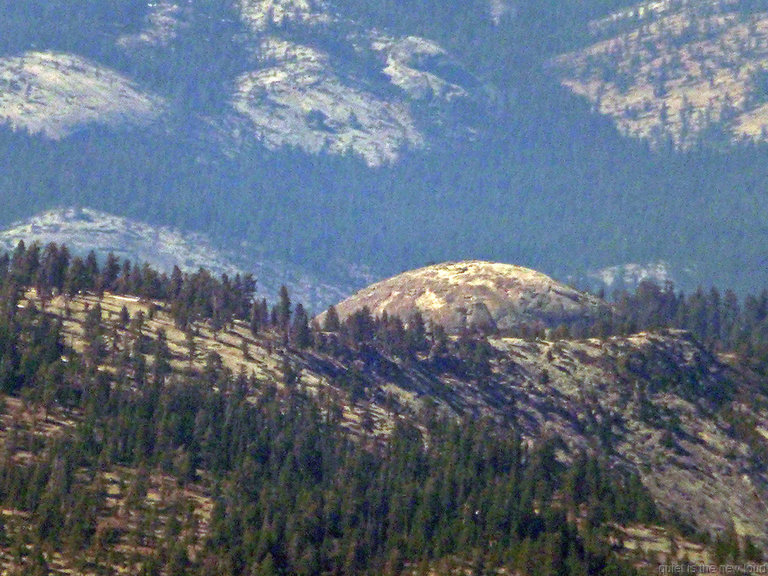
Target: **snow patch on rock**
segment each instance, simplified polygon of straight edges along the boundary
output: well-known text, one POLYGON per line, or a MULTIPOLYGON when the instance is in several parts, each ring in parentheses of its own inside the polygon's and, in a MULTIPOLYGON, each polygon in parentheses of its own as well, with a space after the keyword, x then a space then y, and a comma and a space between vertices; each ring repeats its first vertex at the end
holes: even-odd
POLYGON ((514 6, 510 0, 490 0, 490 13, 492 21, 496 24, 499 24, 502 18, 506 15, 514 12, 514 6))
POLYGON ((669 264, 664 261, 660 261, 643 264, 631 263, 608 267, 590 273, 588 276, 593 279, 598 281, 608 288, 613 288, 619 286, 631 288, 636 286, 644 281, 651 281, 661 285, 674 280, 669 264))
POLYGON ((50 52, 28 52, 20 56, 0 59, 0 123, 6 123, 14 130, 24 129, 33 134, 43 134, 52 139, 61 139, 85 124, 98 123, 113 126, 123 124, 147 124, 156 118, 164 109, 163 99, 143 92, 127 78, 114 71, 75 55, 50 52))

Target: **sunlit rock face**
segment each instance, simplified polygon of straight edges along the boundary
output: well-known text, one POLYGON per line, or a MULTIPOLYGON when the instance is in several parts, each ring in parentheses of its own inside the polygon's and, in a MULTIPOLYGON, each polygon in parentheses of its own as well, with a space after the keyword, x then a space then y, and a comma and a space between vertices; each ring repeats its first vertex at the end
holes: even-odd
POLYGON ((22 239, 28 246, 35 242, 44 245, 51 242, 65 245, 74 253, 82 256, 93 250, 102 261, 111 252, 119 258, 147 264, 167 274, 177 265, 182 271, 192 274, 204 268, 215 275, 226 274, 231 277, 251 273, 257 280, 256 297, 274 300, 281 286, 285 285, 294 299, 301 302, 310 310, 321 310, 349 294, 353 288, 371 280, 366 269, 348 266, 343 262, 338 263, 340 282, 329 281, 288 262, 266 256, 259 246, 242 246, 236 251, 223 250, 204 234, 188 232, 165 226, 155 226, 148 223, 89 208, 71 207, 47 211, 11 225, 0 232, 0 250, 12 251, 22 239))
POLYGON ((406 105, 396 100, 386 100, 367 90, 352 85, 334 71, 330 57, 320 50, 270 37, 261 44, 261 59, 265 66, 238 78, 233 107, 250 121, 250 128, 261 141, 269 147, 292 146, 314 153, 325 152, 335 154, 353 153, 363 158, 369 165, 376 166, 396 160, 400 150, 409 147, 422 147, 424 138, 417 128, 406 105))
POLYGON ((457 133, 470 138, 476 131, 466 121, 472 114, 458 114, 463 120, 447 121, 453 110, 485 103, 487 90, 467 72, 437 43, 417 36, 395 37, 381 31, 368 29, 333 13, 325 2, 307 0, 242 0, 239 5, 241 18, 251 37, 254 66, 235 80, 231 105, 237 115, 229 122, 237 139, 254 139, 272 149, 291 146, 314 154, 353 155, 373 167, 395 163, 406 151, 428 148, 434 139, 457 133))
POLYGON ((41 134, 52 139, 60 139, 86 125, 97 124, 110 126, 147 124, 156 119, 164 109, 163 100, 140 89, 128 78, 108 68, 72 54, 49 52, 27 52, 20 56, 0 59, 0 123, 5 123, 15 130, 25 130, 33 134, 41 134))
POLYGON ((404 273, 372 285, 337 305, 337 311, 342 319, 366 306, 375 315, 386 313, 406 319, 418 311, 428 321, 455 332, 465 327, 508 329, 527 324, 548 327, 586 321, 596 318, 608 305, 596 297, 578 291, 558 282, 543 274, 520 266, 479 261, 465 261, 454 263, 443 263, 404 273))

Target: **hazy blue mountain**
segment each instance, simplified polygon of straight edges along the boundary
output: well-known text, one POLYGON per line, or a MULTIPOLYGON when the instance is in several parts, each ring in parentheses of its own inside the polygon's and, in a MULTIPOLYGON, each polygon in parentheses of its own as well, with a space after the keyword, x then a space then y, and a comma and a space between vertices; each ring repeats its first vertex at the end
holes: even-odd
POLYGON ((663 263, 666 276, 688 289, 703 283, 754 291, 768 282, 765 145, 761 141, 762 3, 714 3, 690 11, 687 4, 670 2, 664 15, 621 1, 557 2, 353 2, 349 0, 211 0, 193 3, 116 0, 43 1, 19 3, 0 1, 0 190, 2 227, 54 208, 75 205, 189 233, 204 233, 223 251, 258 245, 262 256, 320 276, 347 293, 366 283, 349 272, 364 266, 377 278, 434 261, 480 258, 534 267, 563 280, 604 278, 606 270, 630 269, 663 263), (706 41, 723 44, 723 54, 695 60, 730 91, 734 117, 720 100, 704 125, 706 107, 692 98, 696 78, 674 59, 707 48, 706 41), (686 94, 697 124, 681 145, 680 99, 686 94), (724 39, 737 38, 740 49, 729 49, 724 39), (688 23, 684 38, 675 22, 688 23), (665 113, 671 137, 663 137, 665 113), (624 68, 640 59, 632 74, 624 68), (744 56, 729 64, 728 54, 744 56))

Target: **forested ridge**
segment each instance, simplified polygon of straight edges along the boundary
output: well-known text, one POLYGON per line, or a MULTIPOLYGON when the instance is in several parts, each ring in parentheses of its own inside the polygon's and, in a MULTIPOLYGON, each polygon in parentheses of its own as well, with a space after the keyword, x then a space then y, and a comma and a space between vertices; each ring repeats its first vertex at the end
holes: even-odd
MULTIPOLYGON (((110 574, 120 565, 140 574, 386 574, 470 571, 474 574, 631 574, 641 558, 617 554, 615 525, 665 523, 637 476, 613 468, 597 455, 582 454, 566 465, 557 456, 561 440, 548 436, 530 445, 486 418, 457 421, 426 411, 418 420, 398 418, 386 439, 366 433, 351 436, 332 397, 308 395, 298 373, 287 364, 279 382, 225 369, 216 353, 190 349, 179 369, 162 334, 150 340, 143 331, 144 313, 103 314, 98 303, 84 310, 79 353, 62 335, 62 317, 53 311, 53 299, 109 292, 138 295, 168 310, 179 327, 192 334, 204 324, 216 333, 235 320, 247 322, 252 333, 289 349, 324 349, 350 365, 380 350, 420 363, 437 363, 469 378, 482 379, 493 351, 485 334, 468 333, 452 339, 419 319, 373 318, 365 309, 341 324, 331 311, 322 326, 310 322, 305 309, 282 290, 273 306, 251 299, 252 278, 213 278, 207 273, 163 275, 142 264, 70 256, 65 246, 21 245, 0 260, 0 383, 5 397, 0 417, 2 446, 0 558, 10 574, 43 574, 67 566, 85 573, 110 574), (195 354, 206 354, 202 370, 192 364, 195 354)), ((764 345, 766 296, 749 297, 741 305, 730 292, 720 301, 715 292, 683 298, 670 289, 646 286, 619 299, 622 317, 590 328, 595 334, 687 324, 714 348, 737 349, 761 367, 752 350, 764 345), (713 313, 724 318, 714 329, 713 313)), ((716 560, 757 560, 761 554, 753 544, 730 533, 707 545, 716 560)), ((344 384, 351 398, 364 393, 359 373, 344 384)), ((684 518, 671 523, 672 533, 691 534, 684 518)), ((541 336, 533 325, 526 337, 541 336)))

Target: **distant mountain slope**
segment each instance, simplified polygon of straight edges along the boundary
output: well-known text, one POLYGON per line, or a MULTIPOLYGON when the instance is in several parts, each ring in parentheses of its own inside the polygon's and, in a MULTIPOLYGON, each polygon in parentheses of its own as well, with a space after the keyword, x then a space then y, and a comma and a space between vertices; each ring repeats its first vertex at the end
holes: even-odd
MULTIPOLYGON (((429 134, 440 140, 450 133, 454 119, 444 126, 446 113, 458 104, 473 105, 485 100, 479 83, 436 43, 419 37, 395 38, 363 27, 333 12, 326 2, 284 0, 242 0, 239 5, 241 18, 256 41, 254 70, 237 77, 232 106, 247 122, 240 125, 236 135, 243 137, 250 133, 269 148, 292 146, 311 153, 356 154, 371 166, 393 163, 407 148, 422 148, 430 143, 429 134), (422 102, 430 107, 417 114, 415 110, 422 102)), ((458 121, 459 128, 466 133, 470 126, 458 121)))
MULTIPOLYGON (((451 119, 451 109, 463 101, 468 105, 480 104, 485 98, 478 82, 436 43, 418 37, 396 38, 363 28, 352 21, 333 15, 327 3, 280 0, 243 0, 236 5, 238 23, 231 22, 215 35, 209 30, 199 31, 212 36, 206 41, 226 44, 227 62, 214 62, 233 73, 216 79, 217 72, 211 69, 208 87, 204 78, 161 78, 157 76, 169 70, 153 69, 161 62, 173 59, 174 46, 195 33, 189 28, 211 26, 204 8, 165 2, 147 5, 144 26, 135 32, 118 34, 102 52, 109 54, 118 49, 123 53, 110 58, 131 71, 127 77, 82 56, 67 53, 29 51, 22 56, 0 59, 0 82, 5 88, 0 96, 0 119, 8 122, 12 129, 22 128, 58 139, 66 136, 79 126, 91 122, 110 125, 152 123, 166 107, 163 98, 142 92, 134 82, 140 80, 166 94, 170 113, 178 115, 189 106, 195 111, 195 94, 185 93, 179 99, 179 90, 200 91, 207 107, 214 101, 220 104, 215 111, 205 110, 203 115, 213 132, 209 137, 227 133, 229 147, 255 141, 269 148, 294 147, 310 153, 355 154, 372 167, 395 161, 405 149, 424 147, 450 133, 457 124, 465 134, 472 127, 464 120, 451 119)), ((232 15, 222 10, 219 18, 226 22, 232 15)))
POLYGON ((80 254, 91 249, 103 256, 111 251, 121 259, 135 259, 167 271, 178 265, 183 271, 194 272, 204 266, 216 275, 224 273, 231 275, 242 271, 229 260, 227 256, 215 249, 204 235, 194 234, 184 234, 172 229, 152 226, 90 209, 80 209, 71 208, 50 211, 11 226, 0 233, 0 242, 6 250, 12 250, 21 239, 28 243, 36 241, 42 244, 53 242, 66 245, 80 254))
POLYGON ((0 123, 6 122, 13 129, 24 129, 33 134, 41 133, 52 139, 63 138, 85 125, 93 123, 116 127, 126 124, 145 125, 155 120, 165 108, 162 98, 142 92, 131 80, 114 71, 75 55, 49 52, 28 52, 18 57, 0 58, 0 123))
MULTIPOLYGON (((114 326, 124 305, 133 317, 140 311, 144 312, 143 337, 153 342, 163 330, 174 370, 181 374, 190 366, 202 371, 212 351, 232 373, 253 374, 257 381, 274 383, 287 395, 298 387, 312 397, 334 403, 347 428, 360 437, 388 437, 396 420, 418 421, 418 415, 431 411, 451 417, 490 417, 503 429, 517 429, 528 443, 543 437, 562 439, 560 458, 568 461, 579 452, 594 453, 617 469, 637 473, 662 510, 703 533, 718 534, 733 524, 738 534, 768 544, 768 475, 760 460, 766 449, 768 399, 747 373, 710 354, 686 332, 676 331, 587 340, 532 341, 513 338, 491 338, 486 372, 475 374, 472 359, 444 351, 404 358, 366 346, 336 344, 335 351, 288 347, 279 332, 265 327, 255 336, 241 320, 215 334, 207 322, 199 322, 193 334, 195 357, 188 361, 189 337, 177 327, 161 301, 150 318, 151 302, 108 294, 101 300, 85 293, 68 303, 71 316, 64 318, 64 333, 77 350, 82 350, 85 313, 99 302, 106 322, 114 326), (289 386, 284 384, 287 365, 299 379, 289 386)), ((61 296, 48 304, 49 313, 64 315, 65 304, 61 296)), ((115 328, 120 342, 130 341, 129 328, 115 328)), ((325 341, 340 335, 324 332, 325 341)))
MULTIPOLYGON (((226 274, 231 277, 237 274, 252 273, 257 281, 257 294, 271 301, 277 297, 280 286, 284 284, 311 309, 321 310, 349 293, 354 285, 342 286, 327 283, 295 266, 259 255, 258 251, 242 250, 236 254, 218 249, 204 234, 182 232, 173 228, 152 226, 145 223, 86 208, 70 208, 50 211, 13 225, 0 232, 0 247, 11 252, 19 241, 65 244, 77 253, 84 254, 93 249, 103 259, 110 251, 120 258, 147 263, 158 269, 169 273, 175 265, 187 272, 194 272, 203 267, 217 275, 226 274)), ((361 272, 359 283, 370 277, 361 272)), ((355 278, 355 272, 350 271, 350 278, 355 278)))
POLYGON ((241 76, 237 81, 237 92, 233 101, 234 108, 249 120, 256 137, 267 146, 273 148, 289 145, 314 153, 342 154, 350 151, 362 156, 369 165, 375 166, 396 160, 401 149, 408 146, 419 147, 424 146, 424 138, 417 128, 406 105, 397 101, 391 102, 351 86, 333 71, 328 55, 312 48, 272 38, 264 41, 261 46, 262 59, 269 66, 241 76))
POLYGON ((688 148, 698 142, 725 143, 742 138, 766 141, 768 121, 768 13, 752 9, 744 2, 671 0, 663 2, 644 2, 593 22, 591 28, 597 42, 587 48, 560 56, 555 62, 565 86, 590 100, 598 111, 613 118, 620 130, 627 135, 645 138, 658 145, 669 139, 679 148, 688 148))

